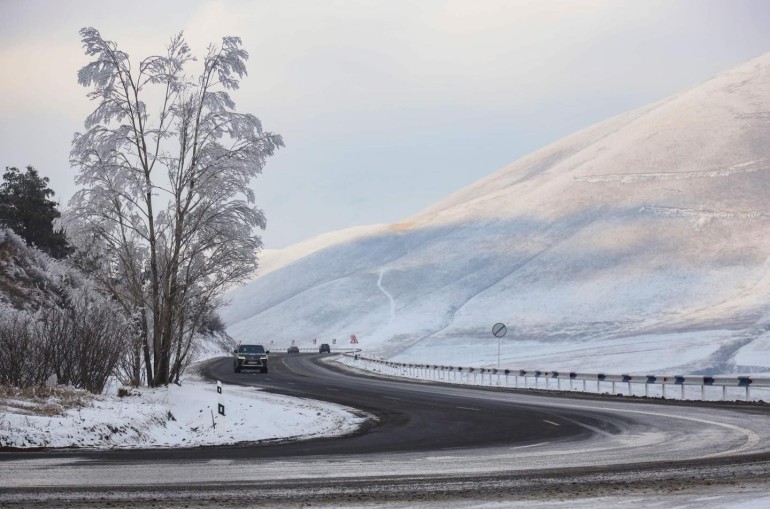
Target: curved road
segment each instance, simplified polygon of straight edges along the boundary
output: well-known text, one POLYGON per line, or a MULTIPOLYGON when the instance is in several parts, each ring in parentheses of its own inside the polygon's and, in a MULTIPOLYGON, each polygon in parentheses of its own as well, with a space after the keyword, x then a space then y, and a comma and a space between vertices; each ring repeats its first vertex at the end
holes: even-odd
POLYGON ((414 500, 465 497, 485 498, 510 494, 516 497, 612 493, 618 485, 644 488, 726 482, 736 476, 762 483, 770 481, 770 413, 765 406, 716 405, 684 405, 547 395, 525 391, 493 390, 382 378, 348 372, 320 361, 319 355, 272 356, 270 373, 233 373, 229 358, 210 363, 203 373, 227 383, 258 386, 274 392, 329 401, 354 407, 373 417, 355 436, 300 442, 168 450, 86 451, 60 451, 44 453, 0 454, 0 505, 39 500, 42 506, 54 499, 67 501, 68 507, 86 506, 101 497, 139 507, 149 500, 162 500, 167 504, 220 504, 259 500, 267 503, 304 502, 337 504, 346 501, 414 500))

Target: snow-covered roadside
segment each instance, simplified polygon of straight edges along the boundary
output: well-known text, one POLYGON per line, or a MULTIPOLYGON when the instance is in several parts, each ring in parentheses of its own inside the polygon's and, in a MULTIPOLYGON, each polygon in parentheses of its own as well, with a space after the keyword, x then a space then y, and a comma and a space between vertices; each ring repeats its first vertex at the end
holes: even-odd
MULTIPOLYGON (((618 396, 627 396, 687 400, 720 401, 745 401, 747 397, 746 387, 726 387, 723 394, 721 386, 709 386, 701 393, 701 385, 671 385, 653 384, 647 385, 642 381, 632 383, 607 381, 553 380, 546 376, 534 377, 535 370, 528 368, 529 376, 517 376, 519 369, 509 369, 510 375, 503 374, 508 367, 503 366, 497 373, 493 373, 488 365, 466 364, 462 370, 444 371, 439 369, 408 368, 397 365, 404 362, 370 356, 341 355, 332 360, 352 370, 375 373, 381 376, 419 380, 435 381, 451 384, 485 387, 502 387, 522 389, 553 390, 580 392, 618 396)), ((765 402, 770 400, 770 387, 753 387, 748 394, 749 401, 765 402)), ((428 365, 449 365, 442 357, 428 365)))
POLYGON ((129 395, 122 397, 111 395, 93 396, 80 392, 73 395, 81 403, 54 416, 58 402, 53 399, 46 402, 46 411, 33 411, 28 401, 0 400, 0 448, 70 447, 113 448, 190 447, 270 440, 296 440, 322 436, 342 435, 355 431, 366 418, 338 405, 311 400, 268 394, 255 388, 225 385, 221 396, 217 393, 216 384, 191 376, 181 385, 153 389, 143 388, 130 390, 129 395), (225 407, 225 417, 217 414, 220 401, 225 407))

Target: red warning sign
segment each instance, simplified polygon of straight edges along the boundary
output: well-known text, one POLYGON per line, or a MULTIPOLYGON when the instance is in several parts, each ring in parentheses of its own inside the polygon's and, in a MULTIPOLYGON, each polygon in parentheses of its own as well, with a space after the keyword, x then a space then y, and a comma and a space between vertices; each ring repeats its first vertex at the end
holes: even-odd
POLYGON ((350 344, 358 344, 359 342, 355 334, 351 334, 350 337, 350 344))
POLYGON ((314 345, 317 343, 317 339, 315 338, 314 337, 312 341, 314 345))
POLYGON ((336 338, 333 338, 332 340, 333 344, 336 344, 336 338))

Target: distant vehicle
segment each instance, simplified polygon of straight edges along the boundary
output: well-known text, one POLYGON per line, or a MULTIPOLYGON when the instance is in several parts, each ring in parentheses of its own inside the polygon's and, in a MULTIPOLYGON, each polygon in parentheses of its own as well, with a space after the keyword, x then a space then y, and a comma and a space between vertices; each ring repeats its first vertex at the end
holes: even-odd
POLYGON ((243 344, 233 351, 234 355, 234 373, 240 373, 242 369, 258 369, 263 373, 268 373, 268 357, 269 351, 266 351, 262 345, 245 345, 243 344))
POLYGON ((330 345, 325 343, 323 344, 321 344, 319 348, 319 353, 330 353, 330 345))
POLYGON ((290 354, 299 354, 299 348, 296 346, 291 346, 287 349, 287 353, 290 354))

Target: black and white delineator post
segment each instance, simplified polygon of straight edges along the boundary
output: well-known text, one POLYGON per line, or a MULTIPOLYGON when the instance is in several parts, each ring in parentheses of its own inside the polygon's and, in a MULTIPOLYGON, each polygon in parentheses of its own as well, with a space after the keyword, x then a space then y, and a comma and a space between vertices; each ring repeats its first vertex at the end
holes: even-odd
POLYGON ((223 401, 223 389, 222 383, 221 381, 217 381, 218 404, 218 414, 224 417, 225 415, 225 407, 223 401))

